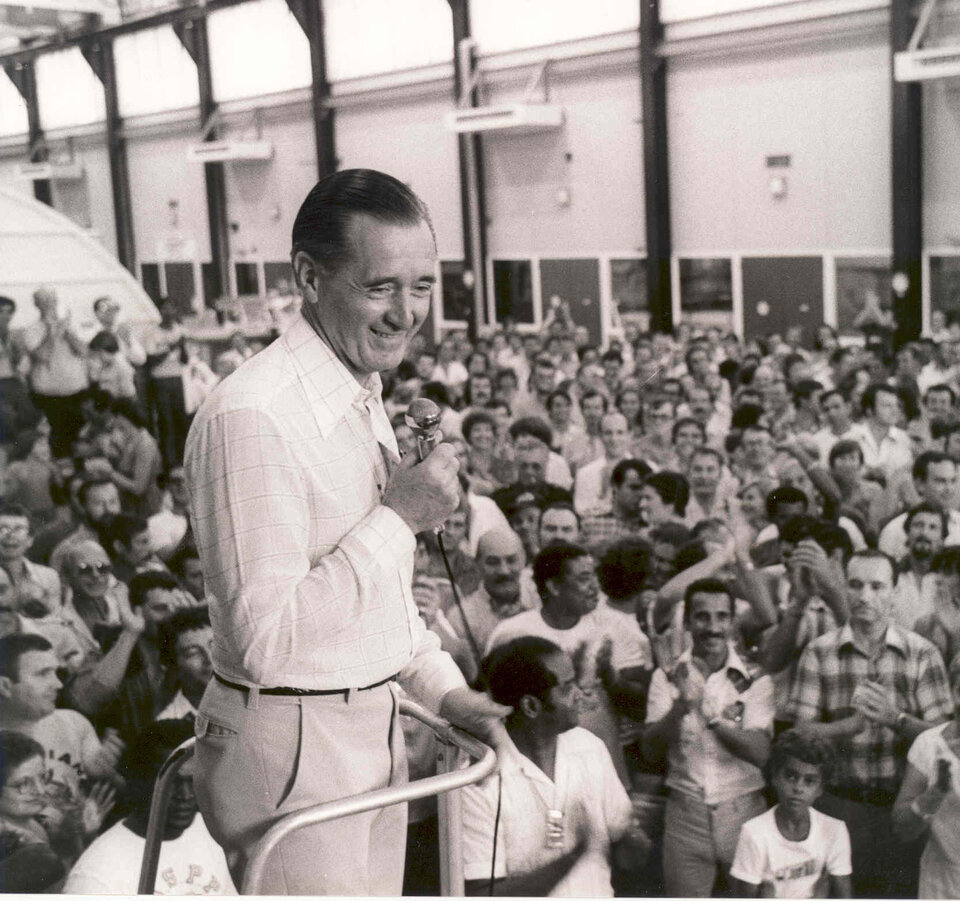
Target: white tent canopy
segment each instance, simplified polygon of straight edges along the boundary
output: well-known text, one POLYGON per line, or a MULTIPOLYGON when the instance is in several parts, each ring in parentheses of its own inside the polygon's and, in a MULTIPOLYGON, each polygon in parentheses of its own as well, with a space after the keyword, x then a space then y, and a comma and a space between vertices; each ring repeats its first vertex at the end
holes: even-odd
POLYGON ((19 328, 34 322, 38 315, 32 299, 33 292, 42 284, 54 288, 60 300, 61 315, 68 313, 77 325, 93 325, 93 301, 106 294, 119 303, 122 317, 130 323, 158 322, 159 314, 155 305, 137 280, 100 243, 63 215, 28 195, 10 188, 0 187, 0 294, 11 298, 18 304, 12 327, 19 328))

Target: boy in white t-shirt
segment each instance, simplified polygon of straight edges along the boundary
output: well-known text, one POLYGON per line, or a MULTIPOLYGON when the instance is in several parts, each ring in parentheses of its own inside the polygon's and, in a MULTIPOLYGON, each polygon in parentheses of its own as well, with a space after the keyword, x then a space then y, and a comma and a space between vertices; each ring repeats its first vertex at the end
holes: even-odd
POLYGON ((851 855, 849 834, 845 823, 811 808, 820 794, 833 758, 831 748, 821 740, 790 729, 782 734, 774 743, 769 761, 770 780, 778 801, 773 808, 745 823, 741 830, 730 872, 734 885, 734 896, 746 897, 809 898, 816 897, 851 898, 851 855), (822 883, 829 879, 828 891, 822 883))

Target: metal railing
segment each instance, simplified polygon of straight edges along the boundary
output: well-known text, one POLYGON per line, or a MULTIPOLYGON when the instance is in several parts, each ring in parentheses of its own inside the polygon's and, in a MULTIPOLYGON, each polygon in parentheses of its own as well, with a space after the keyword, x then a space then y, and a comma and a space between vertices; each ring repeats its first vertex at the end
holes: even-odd
MULTIPOLYGON (((443 746, 438 763, 440 771, 437 775, 403 785, 352 796, 294 812, 274 823, 255 845, 245 870, 241 894, 258 894, 268 856, 284 837, 301 828, 368 811, 437 795, 440 842, 441 893, 445 896, 463 896, 464 886, 460 834, 459 796, 455 790, 480 781, 496 769, 496 756, 493 749, 408 700, 400 700, 400 714, 413 717, 431 728, 443 746), (463 753, 475 761, 465 768, 459 768, 463 753)), ((175 750, 162 765, 154 788, 138 890, 138 894, 153 894, 159 861, 163 830, 173 779, 182 767, 193 755, 194 739, 190 739, 175 750)))

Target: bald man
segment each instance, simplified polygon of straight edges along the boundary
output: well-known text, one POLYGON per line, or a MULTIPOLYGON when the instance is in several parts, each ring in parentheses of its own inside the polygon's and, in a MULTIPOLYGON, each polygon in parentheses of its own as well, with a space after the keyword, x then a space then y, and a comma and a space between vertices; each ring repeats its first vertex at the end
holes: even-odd
MULTIPOLYGON (((513 530, 496 528, 485 533, 479 540, 476 560, 480 569, 482 581, 477 590, 463 599, 463 608, 471 632, 481 653, 494 629, 501 621, 538 605, 530 592, 523 590, 522 573, 527 559, 520 538, 513 530)), ((463 616, 455 607, 448 611, 449 622, 460 637, 468 641, 463 616)))

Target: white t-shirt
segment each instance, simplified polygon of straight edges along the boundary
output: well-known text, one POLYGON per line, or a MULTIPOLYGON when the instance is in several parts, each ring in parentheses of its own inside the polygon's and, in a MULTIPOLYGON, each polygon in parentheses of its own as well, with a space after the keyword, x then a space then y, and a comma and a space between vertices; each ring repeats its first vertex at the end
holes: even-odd
POLYGON ((80 779, 87 775, 87 768, 101 750, 102 746, 90 721, 78 712, 66 709, 56 709, 52 713, 27 727, 17 729, 38 742, 45 750, 48 769, 54 782, 69 786, 74 797, 78 796, 80 779))
POLYGON ((960 898, 960 807, 960 760, 949 747, 942 736, 949 723, 925 731, 916 738, 908 753, 908 761, 931 783, 937 778, 938 758, 950 761, 951 777, 950 790, 931 821, 929 835, 921 860, 919 898, 960 898))
POLYGON ((640 629, 636 619, 602 604, 593 611, 583 616, 573 628, 563 630, 554 628, 546 623, 539 609, 526 611, 502 621, 491 635, 484 653, 489 654, 494 648, 520 637, 534 636, 548 639, 573 657, 584 644, 588 649, 587 659, 595 659, 595 651, 605 638, 609 638, 613 645, 612 664, 614 669, 618 671, 626 668, 640 666, 650 668, 652 660, 649 641, 640 629))
MULTIPOLYGON (((201 817, 198 813, 189 827, 178 838, 162 842, 154 894, 167 895, 237 895, 222 849, 209 834, 201 817)), ((136 895, 145 841, 120 821, 94 841, 81 856, 69 874, 63 889, 64 894, 136 895)))
POLYGON ((554 897, 613 897, 610 879, 609 851, 611 843, 619 839, 630 825, 631 803, 600 740, 579 726, 558 736, 553 781, 511 744, 507 746, 502 756, 500 773, 462 791, 462 844, 465 879, 470 880, 489 879, 491 871, 491 854, 500 780, 502 784, 501 816, 497 837, 495 878, 501 878, 530 872, 573 850, 579 823, 586 822, 590 841, 585 852, 550 894, 554 897), (546 813, 552 809, 564 811, 564 847, 555 849, 546 847, 546 813))
POLYGON ((649 642, 634 618, 605 606, 598 606, 594 611, 582 617, 574 627, 565 630, 555 629, 545 622, 539 609, 525 611, 502 621, 491 634, 485 653, 489 654, 494 648, 518 638, 530 636, 545 638, 557 645, 577 662, 577 681, 585 696, 581 709, 581 725, 604 741, 624 784, 629 780, 621 743, 620 721, 603 686, 598 669, 599 656, 605 640, 609 639, 612 651, 611 664, 614 671, 635 667, 649 668, 653 661, 649 642))
POLYGON ((777 826, 774 807, 744 824, 741 830, 730 872, 730 876, 752 885, 768 882, 772 884, 777 898, 814 898, 815 886, 825 872, 836 877, 849 876, 852 872, 849 834, 845 822, 810 808, 810 832, 804 841, 792 841, 784 837, 777 826))

